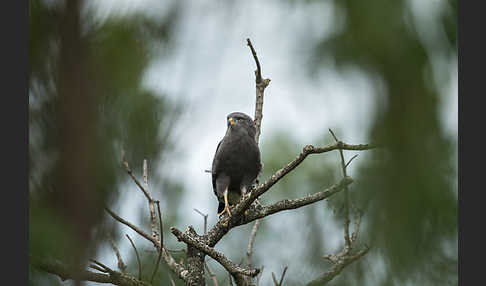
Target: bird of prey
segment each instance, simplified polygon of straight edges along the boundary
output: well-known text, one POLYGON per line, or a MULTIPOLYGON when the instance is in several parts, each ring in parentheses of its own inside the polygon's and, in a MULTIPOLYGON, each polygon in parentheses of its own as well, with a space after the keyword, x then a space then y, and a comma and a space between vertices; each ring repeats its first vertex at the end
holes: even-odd
POLYGON ((213 190, 219 201, 218 210, 218 216, 223 215, 226 211, 231 217, 230 205, 235 205, 239 200, 242 194, 246 193, 255 181, 262 168, 259 149, 255 140, 256 128, 252 118, 245 114, 240 112, 233 112, 227 116, 227 130, 225 135, 218 145, 215 154, 212 165, 212 180, 213 190))

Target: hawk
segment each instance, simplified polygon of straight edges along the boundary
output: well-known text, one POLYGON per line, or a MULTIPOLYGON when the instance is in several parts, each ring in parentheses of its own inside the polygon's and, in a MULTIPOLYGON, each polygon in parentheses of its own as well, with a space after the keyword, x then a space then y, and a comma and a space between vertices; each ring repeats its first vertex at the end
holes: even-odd
POLYGON ((227 116, 227 130, 225 135, 218 145, 214 157, 212 165, 212 184, 214 193, 217 197, 219 202, 218 209, 218 216, 223 215, 226 211, 231 217, 230 205, 235 205, 239 200, 242 194, 246 193, 254 183, 262 168, 259 148, 255 140, 256 128, 253 119, 246 114, 239 112, 233 112, 227 116))

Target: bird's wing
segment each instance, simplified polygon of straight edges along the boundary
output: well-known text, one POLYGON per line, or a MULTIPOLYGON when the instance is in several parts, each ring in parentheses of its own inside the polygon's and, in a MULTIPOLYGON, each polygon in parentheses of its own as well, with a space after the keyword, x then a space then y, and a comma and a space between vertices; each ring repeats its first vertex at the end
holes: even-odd
POLYGON ((212 180, 213 190, 215 194, 216 195, 217 195, 216 190, 216 180, 217 176, 216 171, 216 166, 218 165, 219 161, 218 154, 219 148, 223 140, 221 140, 218 144, 216 149, 212 165, 212 172, 211 170, 212 176, 212 180))

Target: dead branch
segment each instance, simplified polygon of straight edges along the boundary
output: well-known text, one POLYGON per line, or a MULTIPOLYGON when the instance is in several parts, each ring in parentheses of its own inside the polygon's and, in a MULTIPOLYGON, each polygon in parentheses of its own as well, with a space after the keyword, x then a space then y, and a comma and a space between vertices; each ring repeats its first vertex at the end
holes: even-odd
POLYGON ((163 240, 163 228, 161 214, 160 207, 160 203, 159 201, 155 201, 157 205, 158 214, 159 218, 159 224, 160 238, 161 248, 159 249, 158 250, 158 256, 154 270, 151 277, 151 283, 153 283, 153 280, 158 269, 159 265, 162 255, 162 249, 164 247, 163 240))
MULTIPOLYGON (((325 190, 303 198, 292 200, 283 200, 260 209, 252 209, 248 211, 248 214, 241 214, 245 210, 246 205, 250 205, 251 196, 245 198, 236 205, 234 209, 235 215, 221 219, 210 229, 205 237, 208 246, 213 247, 231 228, 248 223, 257 219, 285 210, 298 208, 325 199, 342 190, 344 186, 352 183, 352 179, 348 177, 341 180, 340 183, 333 185, 325 190)), ((261 188, 265 188, 269 185, 266 183, 253 190, 251 195, 257 192, 261 192, 261 188)))
POLYGON ((257 219, 254 224, 250 235, 247 251, 247 267, 250 268, 252 267, 252 260, 253 246, 256 238, 256 234, 260 226, 261 222, 261 220, 259 219, 257 219))
POLYGON ((117 215, 112 211, 107 208, 105 209, 113 218, 121 223, 126 225, 143 237, 152 242, 156 249, 161 249, 162 256, 171 270, 180 278, 186 281, 188 277, 188 270, 180 264, 175 261, 170 253, 168 253, 165 247, 161 246, 159 242, 155 238, 141 230, 139 228, 127 221, 117 215))
POLYGON ((350 264, 357 260, 363 256, 369 251, 369 247, 365 246, 365 247, 353 255, 348 254, 346 255, 330 255, 325 257, 333 263, 331 270, 321 275, 307 284, 307 286, 314 286, 323 285, 327 283, 340 274, 343 269, 350 264))
POLYGON ((136 255, 137 262, 139 271, 138 274, 138 279, 141 280, 142 268, 140 258, 137 249, 134 244, 132 240, 129 236, 130 235, 126 234, 127 239, 129 240, 136 255))
MULTIPOLYGON (((350 222, 349 215, 349 201, 348 188, 346 185, 344 191, 345 201, 344 205, 345 211, 345 222, 344 235, 346 247, 349 248, 351 247, 351 243, 349 233, 349 226, 350 222)), ((347 177, 346 164, 344 157, 343 150, 339 148, 339 151, 341 159, 341 164, 343 175, 343 177, 347 177)), ((340 142, 337 138, 334 133, 330 128, 329 131, 334 139, 335 139, 336 143, 340 142)))
POLYGON ((275 275, 273 271, 272 273, 272 278, 275 286, 282 286, 283 280, 285 276, 286 272, 288 268, 288 266, 285 266, 285 267, 281 276, 281 278, 278 282, 275 275))
POLYGON ((73 269, 67 266, 58 260, 45 258, 43 260, 34 262, 33 265, 46 272, 59 276, 62 281, 68 280, 81 281, 88 281, 102 283, 109 283, 122 286, 148 286, 149 284, 143 281, 137 280, 136 278, 126 274, 112 270, 106 267, 97 266, 97 270, 104 273, 97 273, 85 270, 73 269))
POLYGON ((232 274, 236 281, 242 279, 241 275, 249 276, 253 277, 257 275, 260 269, 245 269, 240 267, 232 262, 228 259, 221 253, 208 246, 203 242, 195 238, 194 239, 194 234, 190 234, 190 232, 194 233, 194 230, 189 227, 185 234, 179 230, 171 226, 171 232, 176 236, 179 241, 182 241, 191 246, 211 257, 222 265, 228 272, 232 274))
POLYGON ((123 261, 119 251, 113 239, 110 235, 108 235, 108 239, 110 243, 112 248, 114 251, 118 261, 117 265, 119 269, 122 273, 125 273, 127 267, 123 261))

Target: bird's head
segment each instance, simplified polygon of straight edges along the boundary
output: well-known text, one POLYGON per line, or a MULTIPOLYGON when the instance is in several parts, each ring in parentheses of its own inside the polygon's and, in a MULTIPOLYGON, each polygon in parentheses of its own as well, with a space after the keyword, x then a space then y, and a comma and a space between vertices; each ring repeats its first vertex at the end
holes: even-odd
POLYGON ((256 130, 256 128, 254 122, 251 117, 243 113, 239 112, 233 112, 227 116, 227 122, 228 128, 231 128, 232 130, 239 131, 243 131, 243 130, 247 131, 250 136, 255 136, 256 130))

